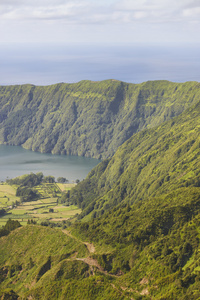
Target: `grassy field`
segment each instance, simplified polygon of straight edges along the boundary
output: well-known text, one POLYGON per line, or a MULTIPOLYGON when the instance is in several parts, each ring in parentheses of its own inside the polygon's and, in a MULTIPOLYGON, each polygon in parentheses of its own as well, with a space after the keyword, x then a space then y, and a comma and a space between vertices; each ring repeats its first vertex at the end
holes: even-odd
POLYGON ((75 215, 80 213, 81 209, 73 205, 66 206, 63 204, 58 204, 58 199, 64 191, 70 190, 76 184, 70 184, 44 183, 36 187, 36 188, 39 193, 40 197, 37 201, 26 202, 15 205, 16 201, 20 202, 20 198, 15 196, 16 192, 17 186, 11 186, 7 184, 0 184, 0 208, 3 208, 7 210, 6 215, 0 217, 0 227, 5 225, 5 224, 9 218, 12 219, 17 220, 23 225, 27 224, 28 220, 32 219, 39 224, 46 221, 55 222, 61 222, 67 220, 75 215))
POLYGON ((19 197, 16 197, 16 188, 15 186, 11 186, 7 184, 0 184, 0 209, 3 208, 7 207, 11 205, 17 201, 19 201, 19 197))
POLYGON ((76 183, 57 183, 57 185, 62 192, 70 190, 72 187, 76 186, 76 183))

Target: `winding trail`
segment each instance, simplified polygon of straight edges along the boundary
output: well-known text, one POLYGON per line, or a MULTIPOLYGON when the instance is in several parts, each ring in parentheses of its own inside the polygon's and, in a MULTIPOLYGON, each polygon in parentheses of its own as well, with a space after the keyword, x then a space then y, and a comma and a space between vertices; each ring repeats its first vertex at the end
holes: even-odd
POLYGON ((63 233, 76 240, 82 243, 83 244, 85 244, 89 252, 89 253, 93 253, 95 252, 95 248, 93 244, 92 243, 84 242, 79 239, 71 234, 68 230, 64 229, 66 230, 62 230, 63 233))
MULTIPOLYGON (((102 273, 108 276, 109 276, 117 278, 120 276, 118 275, 111 274, 104 270, 104 268, 100 265, 96 259, 90 257, 90 256, 83 258, 77 258, 76 255, 72 257, 71 256, 71 260, 83 261, 91 267, 95 267, 102 273)), ((95 247, 92 243, 84 242, 80 240, 76 237, 72 235, 69 231, 65 229, 66 230, 62 230, 63 233, 76 240, 80 242, 86 246, 90 254, 91 254, 95 253, 95 247)))
MULTIPOLYGON (((99 273, 100 272, 105 275, 115 278, 119 278, 123 273, 116 275, 108 273, 98 262, 97 259, 95 259, 89 256, 84 258, 80 258, 76 257, 78 253, 77 252, 70 258, 66 260, 71 260, 82 261, 88 265, 89 265, 91 271, 94 276, 95 274, 94 266, 95 267, 98 269, 99 273)), ((91 254, 95 253, 96 250, 94 245, 91 243, 86 242, 82 241, 76 237, 72 235, 69 231, 65 229, 66 230, 62 230, 62 232, 72 238, 85 245, 86 245, 87 248, 89 252, 89 254, 91 254)), ((135 293, 139 293, 139 292, 135 290, 129 289, 126 287, 120 286, 122 287, 118 288, 112 283, 110 283, 110 284, 114 290, 115 289, 122 295, 124 291, 126 291, 130 293, 137 292, 135 293)), ((148 290, 147 289, 144 291, 142 291, 141 295, 146 295, 148 294, 148 290)), ((136 298, 132 298, 130 294, 129 298, 130 300, 134 300, 136 298)))

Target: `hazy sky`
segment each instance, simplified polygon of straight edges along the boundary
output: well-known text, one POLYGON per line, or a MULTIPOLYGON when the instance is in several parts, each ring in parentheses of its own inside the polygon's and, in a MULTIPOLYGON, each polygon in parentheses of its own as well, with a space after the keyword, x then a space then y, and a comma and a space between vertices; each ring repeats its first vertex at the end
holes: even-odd
MULTIPOLYGON (((78 45, 79 53, 74 55, 76 59, 81 57, 81 51, 85 51, 84 44, 88 47, 96 45, 101 47, 115 47, 115 52, 118 47, 123 47, 127 49, 129 47, 141 48, 156 47, 180 49, 190 46, 190 48, 196 50, 199 46, 200 18, 200 0, 88 0, 0 0, 0 67, 5 73, 6 77, 0 76, 0 84, 20 82, 25 82, 26 78, 34 81, 34 76, 39 75, 39 71, 37 64, 45 61, 46 70, 53 69, 47 66, 57 62, 61 64, 62 58, 64 64, 67 55, 73 60, 73 51, 69 52, 59 50, 70 45, 78 45), (35 70, 25 67, 31 63, 32 57, 32 65, 35 61, 35 70), (18 72, 20 76, 19 78, 11 77, 18 72), (24 75, 20 75, 25 69, 24 75), (26 77, 32 73, 32 76, 26 77), (53 46, 53 50, 49 49, 53 46)), ((45 82, 53 82, 56 80, 64 80, 62 71, 58 77, 45 82)), ((94 54, 93 58, 97 64, 100 55, 94 54)), ((117 61, 122 57, 121 65, 123 61, 123 50, 120 55, 118 52, 117 61)), ((161 62, 166 63, 166 55, 161 62)), ((139 56, 141 61, 140 51, 137 51, 139 56)), ((88 52, 91 58, 91 51, 88 52)), ((108 55, 111 59, 113 55, 108 55)), ((144 61, 146 56, 144 52, 144 61)))
POLYGON ((200 26, 200 0, 194 0, 98 0, 75 0, 71 1, 67 0, 0 0, 0 12, 1 42, 57 42, 108 42, 149 42, 153 43, 170 42, 197 42, 198 38, 200 26))

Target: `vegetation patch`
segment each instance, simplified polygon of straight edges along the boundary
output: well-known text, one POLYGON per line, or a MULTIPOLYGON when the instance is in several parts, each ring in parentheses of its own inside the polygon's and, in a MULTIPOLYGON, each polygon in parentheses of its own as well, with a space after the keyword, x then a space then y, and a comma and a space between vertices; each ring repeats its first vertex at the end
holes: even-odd
POLYGON ((25 148, 44 153, 67 154, 83 156, 87 156, 104 159, 110 157, 116 152, 117 148, 130 138, 134 134, 147 128, 151 128, 157 126, 167 120, 179 115, 185 110, 199 101, 199 84, 196 82, 178 83, 174 83, 166 81, 150 81, 139 84, 132 84, 118 81, 108 80, 99 82, 85 81, 72 84, 65 84, 65 83, 42 87, 30 85, 4 86, 0 86, 0 99, 1 109, 0 122, 1 126, 0 135, 0 143, 15 145, 21 145, 25 148))
POLYGON ((77 206, 71 205, 68 199, 68 193, 75 184, 61 183, 57 184, 54 179, 52 182, 52 176, 48 176, 44 177, 42 173, 32 174, 22 176, 12 179, 7 180, 7 184, 3 183, 0 186, 0 193, 3 193, 3 196, 0 208, 0 226, 4 226, 7 219, 15 219, 24 224, 25 224, 32 219, 39 224, 42 223, 51 221, 60 223, 59 226, 63 226, 62 221, 65 221, 80 213, 82 211, 77 206), (15 202, 11 200, 16 199, 15 202))
POLYGON ((1 191, 0 220, 4 220, 5 224, 0 230, 0 299, 82 299, 86 300, 119 299, 129 300, 134 299, 170 299, 193 300, 200 299, 200 163, 199 159, 200 151, 199 129, 200 125, 200 83, 191 82, 182 84, 170 83, 166 81, 145 83, 137 85, 108 80, 103 82, 94 83, 89 81, 68 85, 63 84, 46 87, 22 86, 2 87, 0 92, 2 105, 0 139, 2 143, 20 144, 30 149, 45 152, 82 155, 107 158, 89 173, 87 178, 72 188, 60 177, 58 185, 52 176, 43 177, 41 173, 26 175, 6 182, 19 193, 18 202, 9 203, 8 199, 16 194, 6 194, 5 187, 1 191), (27 226, 20 226, 19 219, 22 223, 26 220, 27 226), (10 98, 9 107, 5 104, 10 98), (12 92, 17 96, 11 98, 12 92))

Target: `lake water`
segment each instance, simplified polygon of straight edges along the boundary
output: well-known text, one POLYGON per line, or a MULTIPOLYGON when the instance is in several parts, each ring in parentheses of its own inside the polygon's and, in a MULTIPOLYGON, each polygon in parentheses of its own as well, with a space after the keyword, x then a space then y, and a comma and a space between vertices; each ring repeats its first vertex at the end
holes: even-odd
POLYGON ((83 157, 74 156, 56 155, 48 154, 44 154, 37 152, 33 152, 29 150, 26 150, 19 146, 12 146, 0 145, 0 181, 4 181, 8 178, 13 178, 25 174, 41 172, 45 175, 50 175, 55 176, 56 180, 59 177, 64 177, 70 181, 68 182, 72 182, 77 179, 81 180, 85 178, 92 168, 96 166, 100 161, 96 159, 83 157))

